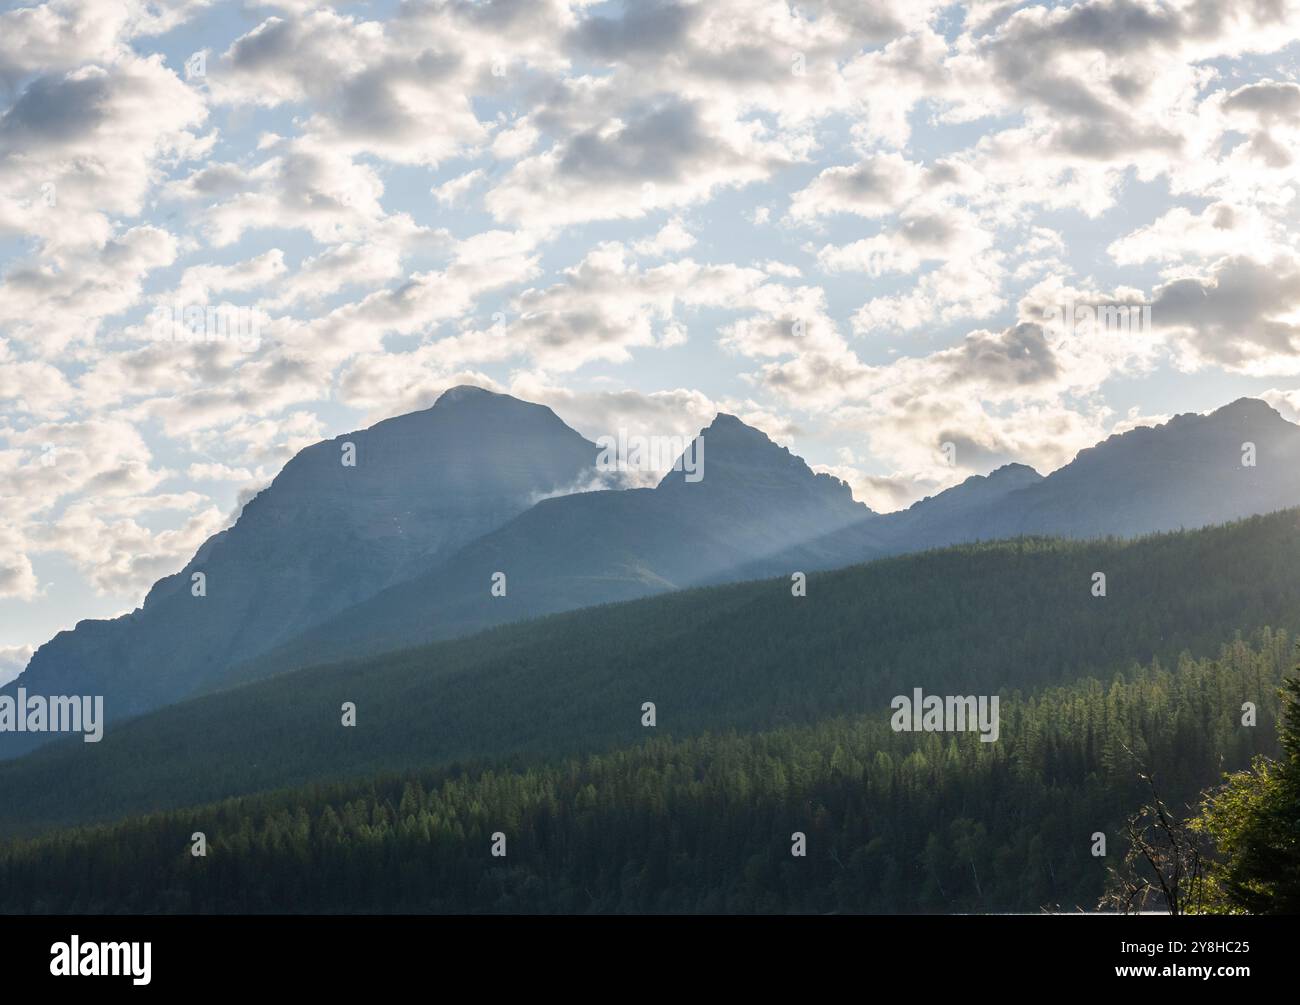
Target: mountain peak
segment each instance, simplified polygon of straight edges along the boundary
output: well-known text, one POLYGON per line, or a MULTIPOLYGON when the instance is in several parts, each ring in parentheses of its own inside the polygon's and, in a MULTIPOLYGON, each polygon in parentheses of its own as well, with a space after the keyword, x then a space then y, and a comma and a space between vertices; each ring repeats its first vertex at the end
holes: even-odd
MULTIPOLYGON (((774 442, 762 431, 745 423, 735 415, 719 412, 711 422, 696 435, 686 449, 702 456, 705 472, 711 463, 720 470, 726 469, 728 479, 743 470, 753 471, 769 469, 807 468, 802 460, 774 442)), ((681 472, 673 470, 660 483, 661 487, 677 479, 681 472)))
POLYGON ((1044 477, 1031 466, 1017 462, 1010 462, 995 469, 987 475, 988 480, 1011 481, 1030 483, 1040 480, 1044 477))
POLYGON ((1251 422, 1280 420, 1286 421, 1274 407, 1262 399, 1243 396, 1209 413, 1210 418, 1223 418, 1251 422))
POLYGON ((446 389, 436 400, 433 407, 445 407, 461 403, 488 400, 492 398, 509 398, 516 401, 511 396, 488 390, 477 385, 467 384, 461 384, 446 389))
POLYGON ((508 394, 490 390, 476 385, 464 384, 448 388, 439 395, 434 404, 420 413, 407 413, 411 415, 423 415, 442 418, 453 416, 473 419, 482 416, 498 414, 555 414, 548 406, 523 400, 508 394))
POLYGON ((688 448, 693 454, 702 475, 688 482, 684 471, 673 468, 659 483, 659 490, 685 488, 707 492, 741 492, 781 497, 791 493, 802 494, 858 518, 871 515, 870 508, 854 501, 848 484, 830 474, 814 472, 802 458, 776 443, 765 433, 731 414, 720 412, 688 448))
POLYGON ((702 430, 699 435, 705 437, 706 441, 719 446, 725 445, 729 446, 747 444, 757 449, 765 448, 789 454, 788 449, 778 445, 764 432, 746 423, 735 415, 719 411, 710 424, 702 430))
POLYGON ((974 474, 959 483, 914 503, 905 511, 917 514, 947 512, 954 507, 966 507, 1000 497, 1016 490, 1043 481, 1043 476, 1030 466, 1015 461, 1001 466, 986 475, 974 474))

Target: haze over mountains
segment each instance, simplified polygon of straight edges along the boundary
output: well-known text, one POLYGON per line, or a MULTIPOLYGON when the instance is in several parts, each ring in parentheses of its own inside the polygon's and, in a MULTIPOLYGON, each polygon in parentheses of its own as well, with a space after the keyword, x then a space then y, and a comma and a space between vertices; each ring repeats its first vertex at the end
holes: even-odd
POLYGON ((1157 427, 1138 427, 1081 451, 1073 461, 1044 478, 1026 465, 1008 464, 986 476, 973 476, 957 486, 899 512, 883 515, 749 565, 742 579, 774 574, 803 560, 811 568, 827 568, 876 557, 969 541, 1040 535, 1086 538, 1110 536, 1129 537, 1160 531, 1196 528, 1300 505, 1300 429, 1262 400, 1242 398, 1209 414, 1184 413, 1157 427), (1252 446, 1252 464, 1243 464, 1247 444, 1252 446))
POLYGON ((799 458, 733 416, 723 414, 701 432, 704 478, 691 482, 684 471, 670 471, 655 488, 580 493, 544 501, 411 580, 396 585, 237 672, 239 678, 260 677, 279 669, 419 644, 529 617, 638 597, 706 582, 733 581, 752 559, 788 549, 796 552, 829 534, 875 516, 869 508, 854 501, 847 485, 828 475, 815 473, 799 458), (506 573, 506 596, 493 596, 489 588, 494 572, 506 573))
POLYGON ((420 644, 523 618, 653 594, 662 590, 834 568, 891 555, 962 542, 1035 534, 1084 538, 1199 527, 1300 504, 1300 429, 1262 402, 1242 399, 1207 416, 1183 415, 1156 429, 1144 427, 1109 439, 1046 478, 1022 464, 1009 464, 986 476, 977 476, 897 513, 879 515, 851 502, 847 487, 825 475, 815 475, 798 458, 733 417, 721 416, 703 432, 705 478, 693 483, 674 470, 653 490, 595 493, 548 500, 408 582, 402 582, 235 672, 233 679, 253 679, 285 669, 420 644), (491 597, 487 585, 493 572, 507 570, 511 589, 505 598, 491 597), (1242 445, 1255 443, 1255 467, 1242 465, 1242 445))
MULTIPOLYGON (((39 648, 17 683, 47 694, 104 694, 110 718, 133 714, 182 698, 214 680, 227 669, 425 567, 526 509, 541 495, 569 490, 589 476, 598 448, 560 421, 549 408, 468 388, 455 388, 443 395, 433 407, 315 444, 296 455, 267 488, 246 505, 234 526, 210 538, 180 572, 156 582, 140 609, 114 620, 85 620, 39 648), (192 575, 203 572, 206 596, 194 597, 192 575), (355 446, 355 467, 343 465, 344 445, 355 446)), ((43 741, 43 736, 0 733, 0 752, 10 754, 43 741)))
MULTIPOLYGON (((596 483, 596 448, 544 407, 474 388, 449 390, 433 407, 308 447, 245 508, 235 526, 207 541, 182 571, 155 584, 141 610, 111 621, 85 621, 40 648, 17 683, 41 694, 105 694, 108 719, 137 714, 200 692, 301 667, 461 635, 494 624, 698 585, 827 568, 963 541, 1035 534, 1086 537, 1197 527, 1300 504, 1300 429, 1262 402, 1244 398, 1209 415, 1187 415, 1107 439, 1045 478, 1023 465, 1009 465, 892 514, 874 514, 833 477, 814 473, 803 461, 734 417, 720 414, 703 432, 703 479, 694 482, 673 470, 653 489, 581 491, 596 483), (492 576, 506 573, 506 596, 492 596, 492 576), (206 597, 192 596, 191 576, 206 576, 206 597), (356 446, 356 467, 340 462, 345 443, 356 446), (1244 443, 1254 443, 1255 466, 1242 465, 1244 443)), ((15 756, 45 739, 45 735, 2 734, 0 756, 15 756)))

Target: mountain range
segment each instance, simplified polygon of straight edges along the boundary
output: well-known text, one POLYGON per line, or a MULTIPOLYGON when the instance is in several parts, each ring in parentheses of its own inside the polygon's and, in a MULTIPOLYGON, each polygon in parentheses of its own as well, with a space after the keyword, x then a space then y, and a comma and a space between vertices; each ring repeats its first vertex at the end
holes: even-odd
MULTIPOLYGON (((734 416, 720 414, 701 434, 704 476, 696 482, 672 470, 653 488, 602 489, 596 447, 542 406, 472 387, 456 387, 427 409, 313 445, 294 457, 269 486, 247 504, 232 527, 208 539, 181 571, 154 584, 141 608, 115 620, 82 622, 39 648, 21 677, 0 692, 105 695, 109 721, 134 716, 197 694, 303 667, 456 637, 508 622, 695 586, 820 570, 956 543, 1034 534, 1076 538, 1121 537, 1214 524, 1300 504, 1300 429, 1261 401, 1243 398, 1208 415, 1189 414, 1108 438, 1046 477, 1019 463, 973 478, 897 513, 877 514, 854 500, 847 485, 807 464, 734 416)), ((0 734, 0 758, 22 754, 47 738, 44 734, 0 734)))

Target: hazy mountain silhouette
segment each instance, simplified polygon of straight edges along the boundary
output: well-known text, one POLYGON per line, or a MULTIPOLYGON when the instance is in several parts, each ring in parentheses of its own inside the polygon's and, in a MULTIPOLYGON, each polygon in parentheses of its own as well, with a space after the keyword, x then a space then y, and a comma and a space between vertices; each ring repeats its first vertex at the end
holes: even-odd
MULTIPOLYGON (((548 408, 469 386, 448 390, 430 409, 396 417, 306 448, 289 461, 270 486, 248 502, 234 525, 206 541, 183 570, 156 583, 139 610, 112 620, 85 620, 39 648, 22 676, 2 690, 11 694, 19 685, 40 694, 103 694, 109 717, 129 715, 179 699, 211 683, 230 666, 247 659, 428 566, 528 508, 539 496, 594 479, 597 448, 566 425, 548 408), (204 574, 206 597, 192 595, 192 575, 204 574), (344 465, 345 444, 355 447, 355 466, 344 465)), ((10 755, 47 739, 44 735, 0 733, 0 751, 10 755)))
POLYGON ((1195 528, 1280 510, 1300 503, 1300 429, 1263 401, 1244 397, 1209 414, 1182 414, 1156 427, 1138 427, 1083 450, 1071 462, 1045 478, 1025 465, 1011 464, 920 501, 905 510, 876 517, 756 562, 743 570, 747 577, 774 575, 788 568, 828 568, 883 556, 972 541, 1038 535, 1083 538, 1111 536, 1132 537, 1151 532, 1195 528))
POLYGON ((823 570, 894 554, 987 537, 982 531, 991 514, 1011 494, 1042 481, 1044 477, 1023 464, 1007 464, 986 476, 974 475, 955 486, 914 503, 909 508, 857 522, 829 534, 754 560, 736 572, 737 578, 760 578, 798 571, 823 570))
POLYGON ((1106 535, 1132 536, 1153 531, 1197 527, 1284 508, 1300 503, 1300 429, 1260 399, 1241 398, 1207 415, 1182 414, 1159 426, 1136 428, 1081 451, 1070 464, 1006 499, 1006 505, 979 515, 986 537, 1028 533, 1046 533, 1082 537, 1106 535), (1248 444, 1253 445, 1253 465, 1244 464, 1248 444))
POLYGON ((721 414, 701 434, 702 478, 692 482, 685 468, 670 470, 655 488, 586 492, 546 500, 414 578, 392 587, 327 622, 290 645, 237 670, 232 679, 250 679, 295 666, 428 642, 507 622, 597 604, 631 599, 708 581, 730 580, 757 556, 787 550, 874 515, 839 479, 813 472, 805 462, 733 416, 721 414), (490 589, 496 573, 505 574, 505 596, 495 596, 490 589))
POLYGON ((1261 401, 1243 399, 1206 416, 1191 414, 1110 437, 1046 478, 1023 464, 1008 464, 986 476, 976 476, 894 514, 877 515, 851 502, 843 482, 813 472, 800 460, 733 416, 721 415, 704 432, 704 478, 692 484, 684 471, 671 471, 654 490, 588 493, 547 500, 408 582, 403 582, 233 672, 228 681, 243 681, 302 666, 416 645, 516 620, 686 587, 841 567, 870 559, 966 542, 1034 534, 1074 538, 1131 537, 1154 531, 1206 526, 1300 504, 1300 429, 1261 401), (506 574, 507 596, 491 596, 491 577, 506 574), (1244 443, 1254 443, 1255 466, 1242 465, 1244 443))

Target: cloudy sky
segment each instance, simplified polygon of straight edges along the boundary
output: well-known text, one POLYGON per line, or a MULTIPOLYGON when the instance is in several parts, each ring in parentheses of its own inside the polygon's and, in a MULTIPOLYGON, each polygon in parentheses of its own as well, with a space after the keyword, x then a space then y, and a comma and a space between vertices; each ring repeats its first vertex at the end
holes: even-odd
POLYGON ((711 0, 622 4, 536 0, 315 3, 310 0, 59 0, 0 12, 0 677, 58 629, 135 607, 154 578, 173 571, 302 445, 430 404, 445 387, 468 381, 548 404, 582 433, 694 433, 719 410, 732 411, 853 486, 857 498, 886 511, 1013 459, 1048 472, 1107 434, 1186 411, 1207 411, 1244 394, 1263 396, 1291 418, 1300 400, 1300 252, 1296 238, 1300 143, 1300 0, 1100 0, 1083 3, 711 0), (1044 310, 1068 301, 1151 305, 1152 328, 1127 334, 1043 329, 1044 310), (196 341, 159 338, 175 310, 223 311, 227 337, 196 341))

